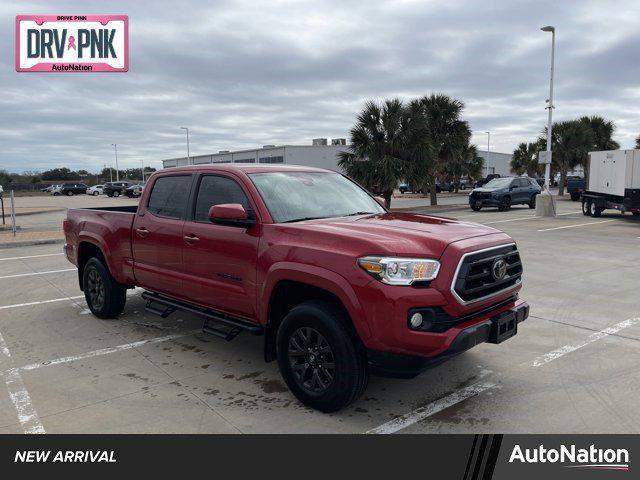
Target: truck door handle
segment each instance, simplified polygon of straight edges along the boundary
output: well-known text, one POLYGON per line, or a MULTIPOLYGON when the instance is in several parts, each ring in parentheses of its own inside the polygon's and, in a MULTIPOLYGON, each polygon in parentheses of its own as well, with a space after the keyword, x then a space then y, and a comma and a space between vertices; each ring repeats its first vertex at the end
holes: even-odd
POLYGON ((136 232, 139 236, 143 238, 147 236, 149 233, 149 232, 145 227, 141 227, 136 229, 136 232))
POLYGON ((200 239, 196 236, 193 234, 188 234, 190 235, 185 235, 183 238, 186 243, 191 245, 199 241, 200 239))

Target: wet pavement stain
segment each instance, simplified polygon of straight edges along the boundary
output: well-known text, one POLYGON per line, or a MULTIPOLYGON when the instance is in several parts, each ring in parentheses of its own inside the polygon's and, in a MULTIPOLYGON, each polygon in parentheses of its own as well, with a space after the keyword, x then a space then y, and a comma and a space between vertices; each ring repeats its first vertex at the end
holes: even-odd
POLYGON ((132 373, 128 373, 126 374, 122 374, 123 376, 134 379, 141 380, 147 382, 149 381, 149 378, 139 376, 138 374, 132 373))
POLYGON ((272 393, 283 393, 288 391, 288 389, 279 379, 263 380, 258 379, 254 382, 259 385, 265 393, 269 394, 272 393))
POLYGON ((259 376, 264 372, 260 371, 256 371, 258 372, 254 372, 250 373, 237 377, 237 381, 240 381, 245 379, 254 378, 259 376))

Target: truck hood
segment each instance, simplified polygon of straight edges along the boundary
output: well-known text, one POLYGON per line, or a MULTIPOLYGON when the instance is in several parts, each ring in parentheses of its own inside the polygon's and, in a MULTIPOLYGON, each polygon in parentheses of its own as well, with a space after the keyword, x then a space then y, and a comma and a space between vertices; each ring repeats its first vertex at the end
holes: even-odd
POLYGON ((334 247, 338 249, 345 244, 352 244, 354 240, 365 245, 369 254, 401 255, 439 258, 449 244, 462 240, 500 233, 498 230, 478 224, 439 217, 418 214, 393 212, 385 214, 321 219, 288 224, 286 228, 302 229, 315 232, 317 240, 323 244, 327 243, 327 235, 335 237, 334 247), (342 236, 345 240, 344 244, 340 241, 342 236))

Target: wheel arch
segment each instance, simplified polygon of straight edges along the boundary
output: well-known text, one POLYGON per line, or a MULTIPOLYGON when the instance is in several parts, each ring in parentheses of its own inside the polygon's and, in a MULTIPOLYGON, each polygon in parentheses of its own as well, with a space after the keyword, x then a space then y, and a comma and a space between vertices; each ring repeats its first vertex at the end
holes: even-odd
POLYGON ((265 284, 261 298, 268 299, 260 309, 261 322, 265 324, 265 361, 275 360, 275 335, 280 324, 288 312, 296 305, 308 300, 319 299, 330 301, 343 311, 355 333, 361 340, 370 336, 370 331, 364 319, 364 313, 357 297, 345 279, 334 273, 317 267, 311 267, 306 270, 289 267, 283 268, 275 268, 269 275, 269 279, 265 284), (323 272, 314 271, 317 269, 323 272))

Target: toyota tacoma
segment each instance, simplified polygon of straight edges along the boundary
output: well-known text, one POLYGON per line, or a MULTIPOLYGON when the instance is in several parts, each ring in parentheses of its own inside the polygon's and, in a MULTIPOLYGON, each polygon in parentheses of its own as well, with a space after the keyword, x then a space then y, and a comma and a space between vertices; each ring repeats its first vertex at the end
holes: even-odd
POLYGON ((124 311, 127 289, 142 287, 147 311, 165 317, 178 308, 203 317, 203 331, 231 340, 243 331, 263 336, 265 361, 277 360, 283 379, 300 402, 324 412, 336 411, 355 401, 365 390, 370 374, 409 378, 483 342, 499 343, 517 334, 518 324, 528 317, 529 305, 518 297, 523 269, 516 243, 506 234, 486 226, 426 215, 388 212, 383 200, 370 195, 364 188, 339 173, 315 168, 283 165, 217 164, 166 169, 152 175, 137 206, 70 209, 64 223, 66 256, 78 269, 79 284, 95 317, 113 319, 124 311))

